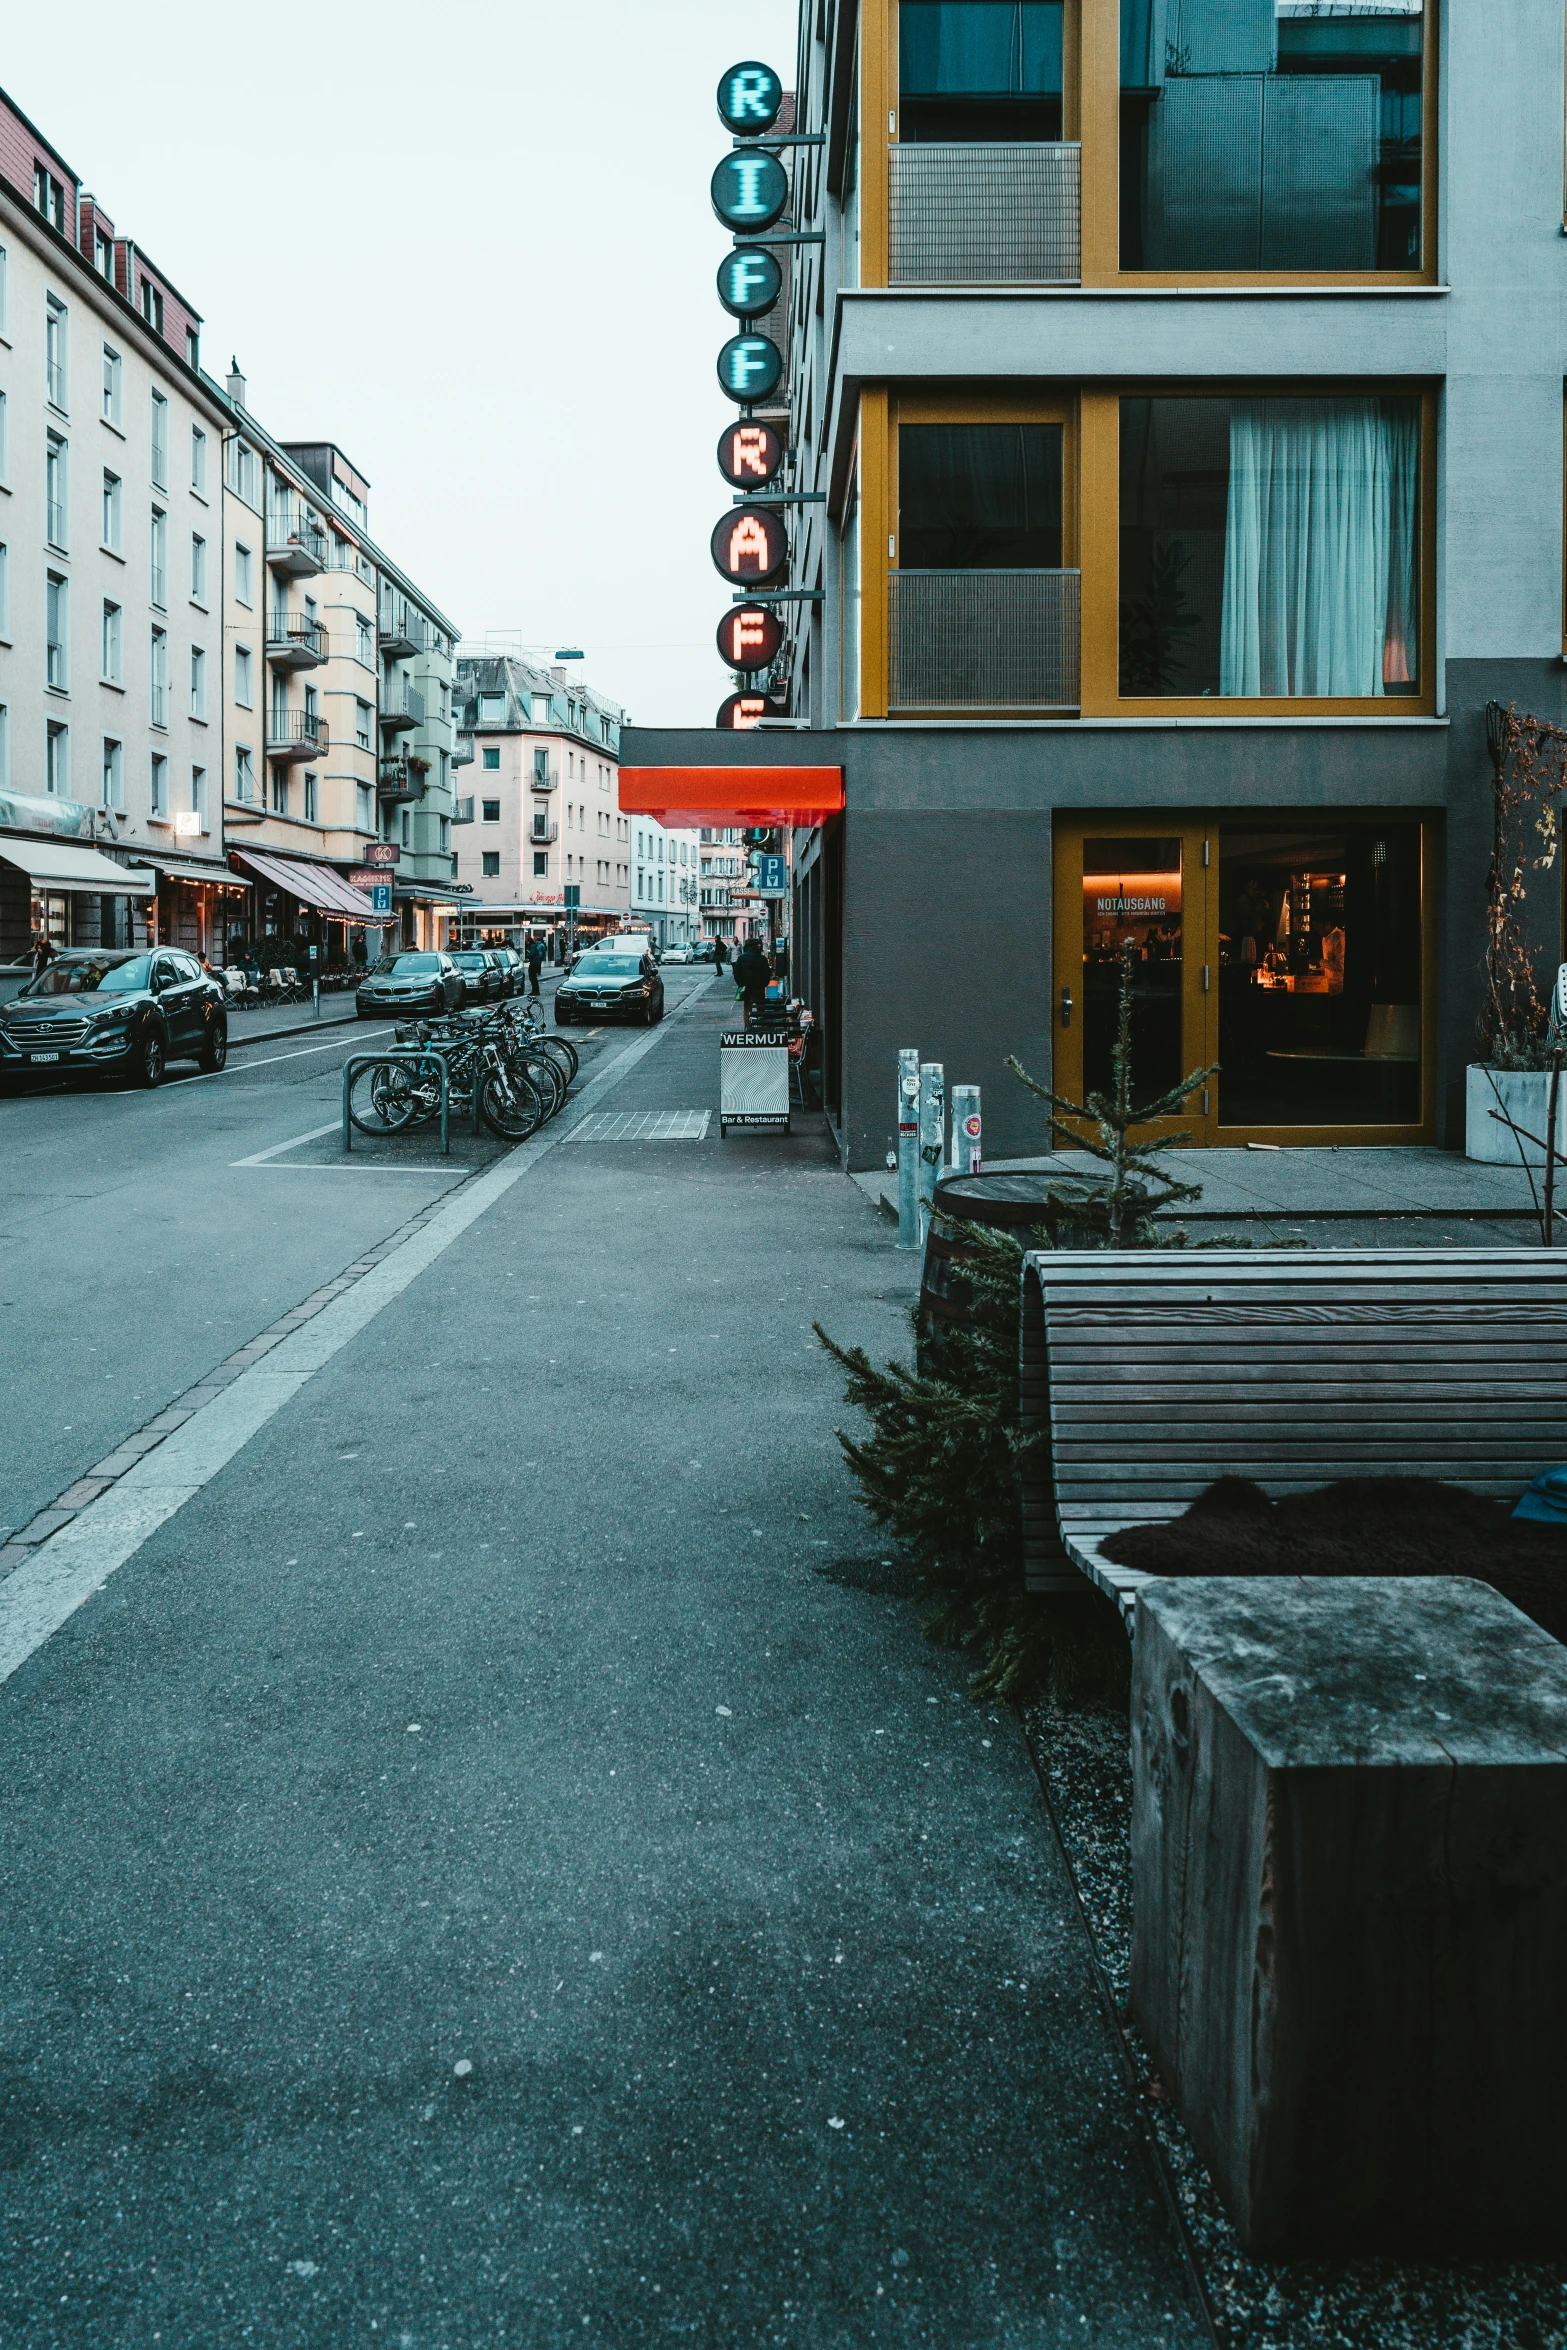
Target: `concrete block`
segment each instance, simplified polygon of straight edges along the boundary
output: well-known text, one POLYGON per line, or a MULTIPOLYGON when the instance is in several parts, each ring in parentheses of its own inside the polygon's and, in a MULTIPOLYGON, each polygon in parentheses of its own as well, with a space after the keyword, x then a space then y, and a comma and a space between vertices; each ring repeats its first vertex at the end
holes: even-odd
POLYGON ((1562 2021, 1562 1950, 1567 1947, 1567 1651, 1487 1586, 1460 1577, 1155 1581, 1137 1594, 1133 1699, 1133 2015, 1249 2252, 1256 2256, 1559 2257, 1567 2251, 1567 2030, 1562 2021))

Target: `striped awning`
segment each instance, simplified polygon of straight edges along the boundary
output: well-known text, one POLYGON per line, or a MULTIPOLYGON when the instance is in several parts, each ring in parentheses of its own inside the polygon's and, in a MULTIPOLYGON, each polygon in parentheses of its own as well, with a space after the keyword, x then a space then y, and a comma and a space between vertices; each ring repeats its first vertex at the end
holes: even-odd
POLYGON ((248 849, 231 851, 235 862, 276 888, 321 911, 358 922, 381 921, 368 898, 355 889, 330 867, 248 849))

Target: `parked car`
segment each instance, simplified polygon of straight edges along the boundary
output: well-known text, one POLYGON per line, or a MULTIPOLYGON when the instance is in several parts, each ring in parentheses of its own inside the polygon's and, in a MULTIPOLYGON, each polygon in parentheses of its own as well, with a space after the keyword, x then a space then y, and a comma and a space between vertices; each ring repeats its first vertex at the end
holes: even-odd
POLYGON ((505 946, 485 950, 499 973, 501 984, 500 992, 504 998, 524 992, 526 981, 526 969, 522 958, 515 949, 505 946))
POLYGON ((660 961, 666 964, 689 964, 695 960, 694 952, 689 945, 678 943, 663 949, 660 961))
POLYGON ((567 1025, 581 1019, 595 1022, 617 1017, 653 1025, 663 1018, 665 993, 651 950, 644 941, 639 947, 624 939, 610 939, 580 957, 570 976, 561 982, 555 997, 556 1024, 567 1025))
POLYGON ((716 961, 716 947, 713 939, 704 939, 693 943, 690 950, 690 961, 700 963, 712 963, 716 961))
POLYGON ((379 960, 359 983, 355 1006, 360 1019, 395 1013, 427 1012, 445 1014, 460 1008, 465 998, 464 980, 452 957, 442 952, 409 951, 379 960))
POLYGON ((148 1086, 158 1085, 170 1060, 194 1058, 209 1072, 223 1068, 227 1055, 227 1013, 224 987, 191 955, 174 948, 150 950, 74 950, 63 953, 9 1002, 0 1003, 0 1078, 108 1069, 148 1086))
POLYGON ((463 949, 457 951, 451 958, 462 979, 465 1001, 471 1003, 492 1001, 502 994, 502 979, 489 952, 479 949, 463 949))

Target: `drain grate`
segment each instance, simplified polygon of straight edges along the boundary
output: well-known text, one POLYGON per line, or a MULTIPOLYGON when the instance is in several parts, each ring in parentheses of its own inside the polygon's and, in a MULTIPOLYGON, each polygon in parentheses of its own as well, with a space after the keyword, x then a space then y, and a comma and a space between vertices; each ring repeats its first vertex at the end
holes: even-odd
POLYGON ((596 1113, 587 1117, 562 1140, 574 1143, 596 1143, 664 1140, 699 1141, 707 1136, 712 1112, 705 1110, 666 1110, 644 1112, 596 1113))

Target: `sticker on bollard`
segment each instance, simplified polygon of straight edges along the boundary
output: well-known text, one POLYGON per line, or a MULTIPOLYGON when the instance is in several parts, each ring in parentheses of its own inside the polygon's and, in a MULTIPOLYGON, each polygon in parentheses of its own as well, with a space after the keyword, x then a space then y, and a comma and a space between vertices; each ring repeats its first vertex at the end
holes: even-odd
POLYGON ((720 1074, 721 1078, 720 1137, 732 1128, 790 1132, 788 1036, 784 1031, 742 1030, 720 1034, 720 1074))

